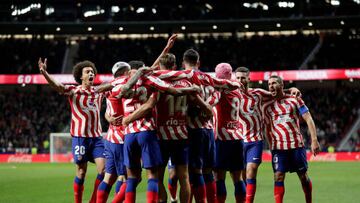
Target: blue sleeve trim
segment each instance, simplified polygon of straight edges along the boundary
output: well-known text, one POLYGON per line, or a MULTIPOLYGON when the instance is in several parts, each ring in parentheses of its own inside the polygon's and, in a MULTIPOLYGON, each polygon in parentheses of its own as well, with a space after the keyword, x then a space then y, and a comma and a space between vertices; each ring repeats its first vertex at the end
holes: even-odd
POLYGON ((305 105, 301 106, 299 109, 300 115, 302 115, 308 112, 309 112, 309 110, 307 106, 305 105))

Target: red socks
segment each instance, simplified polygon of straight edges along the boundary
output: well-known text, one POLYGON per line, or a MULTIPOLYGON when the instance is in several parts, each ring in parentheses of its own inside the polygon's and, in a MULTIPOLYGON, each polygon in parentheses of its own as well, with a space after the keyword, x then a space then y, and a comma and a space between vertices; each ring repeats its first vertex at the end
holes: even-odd
POLYGON ((96 203, 106 203, 111 189, 111 185, 106 184, 108 183, 102 182, 101 182, 98 188, 97 194, 96 203))
POLYGON ((158 201, 158 180, 156 179, 150 179, 148 180, 147 195, 147 203, 157 203, 158 201))
POLYGON ((190 174, 190 180, 192 185, 191 186, 192 193, 194 196, 196 203, 205 203, 206 201, 206 189, 203 175, 201 174, 190 174))
POLYGON ((134 178, 128 178, 126 184, 127 184, 126 188, 125 199, 125 203, 135 203, 136 199, 136 187, 138 183, 138 179, 134 178))
POLYGON ((274 193, 275 203, 283 203, 283 199, 285 191, 284 184, 284 182, 275 182, 274 189, 274 193))
POLYGON ((246 192, 246 203, 253 203, 256 191, 256 179, 247 179, 246 192))
POLYGON ((75 177, 73 185, 74 193, 74 195, 75 203, 82 203, 82 196, 84 188, 83 183, 84 185, 84 179, 80 179, 77 177, 75 177))
POLYGON ((91 201, 90 199, 89 203, 96 203, 97 193, 98 188, 104 177, 104 175, 100 174, 98 174, 94 184, 93 194, 92 192, 91 201))
POLYGON ((124 201, 125 200, 125 196, 126 186, 127 185, 125 181, 121 186, 119 191, 115 196, 112 202, 113 203, 119 203, 124 201))

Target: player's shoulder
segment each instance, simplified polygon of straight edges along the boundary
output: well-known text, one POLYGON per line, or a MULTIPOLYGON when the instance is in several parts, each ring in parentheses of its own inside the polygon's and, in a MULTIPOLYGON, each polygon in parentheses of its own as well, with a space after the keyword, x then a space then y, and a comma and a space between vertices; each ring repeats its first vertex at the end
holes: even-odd
POLYGON ((114 86, 119 84, 123 84, 127 82, 128 78, 127 76, 119 76, 121 77, 114 78, 111 82, 111 84, 115 85, 114 86))
POLYGON ((172 87, 179 88, 190 87, 192 85, 188 80, 184 79, 180 79, 180 80, 171 81, 170 84, 172 87))

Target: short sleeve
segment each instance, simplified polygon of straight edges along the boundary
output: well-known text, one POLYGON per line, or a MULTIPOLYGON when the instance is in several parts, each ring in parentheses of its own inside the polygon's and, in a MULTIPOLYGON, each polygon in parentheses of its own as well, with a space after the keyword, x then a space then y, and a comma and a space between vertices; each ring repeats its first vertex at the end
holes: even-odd
POLYGON ((124 85, 121 84, 119 84, 115 86, 111 91, 111 96, 118 98, 119 97, 122 90, 121 91, 121 87, 124 85))
POLYGON ((165 91, 169 89, 170 85, 170 84, 156 77, 152 76, 147 76, 144 82, 144 84, 150 87, 152 87, 161 91, 165 91))
POLYGON ((72 85, 65 85, 64 88, 64 93, 63 94, 67 96, 68 96, 74 93, 74 91, 76 88, 76 86, 72 85))

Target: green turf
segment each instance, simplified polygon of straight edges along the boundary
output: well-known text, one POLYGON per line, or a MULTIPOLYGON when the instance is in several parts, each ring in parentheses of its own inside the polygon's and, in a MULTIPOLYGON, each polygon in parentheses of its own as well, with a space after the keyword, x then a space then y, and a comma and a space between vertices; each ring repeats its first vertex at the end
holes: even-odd
MULTIPOLYGON (((0 203, 26 203, 30 202, 34 203, 69 202, 73 202, 72 183, 75 171, 74 165, 70 164, 0 164, 0 203)), ((313 183, 313 195, 314 203, 354 203, 360 202, 360 162, 330 163, 310 163, 310 168, 309 173, 313 183)), ((263 163, 259 171, 258 184, 255 202, 260 203, 266 203, 273 202, 273 186, 271 165, 268 163, 263 163)), ((286 189, 284 202, 289 203, 305 202, 302 190, 296 174, 287 174, 285 185, 286 189)), ((92 164, 88 170, 88 176, 85 187, 84 202, 90 198, 93 182, 96 175, 94 166, 92 164)), ((137 198, 137 202, 145 202, 146 181, 142 181, 138 188, 137 198)), ((228 177, 227 181, 228 195, 227 202, 234 202, 232 183, 228 177)))

